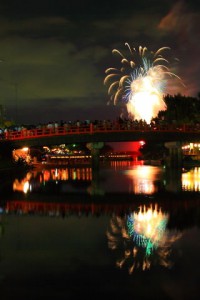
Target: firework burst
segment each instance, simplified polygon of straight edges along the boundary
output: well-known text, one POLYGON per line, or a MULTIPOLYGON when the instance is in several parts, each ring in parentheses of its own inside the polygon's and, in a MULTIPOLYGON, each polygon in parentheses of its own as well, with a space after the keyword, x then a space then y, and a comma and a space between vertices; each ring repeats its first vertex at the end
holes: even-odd
POLYGON ((115 105, 119 103, 125 104, 130 119, 144 120, 148 123, 150 123, 152 118, 157 117, 159 111, 167 109, 164 100, 164 90, 166 86, 167 77, 174 77, 181 80, 176 74, 172 73, 168 67, 169 63, 167 59, 163 57, 162 53, 171 48, 167 47, 163 47, 154 52, 150 51, 145 47, 139 47, 137 52, 135 48, 131 48, 129 44, 125 43, 129 50, 128 54, 129 58, 124 55, 118 49, 113 49, 111 53, 119 55, 121 62, 121 69, 113 68, 109 68, 105 70, 106 76, 103 83, 108 86, 108 94, 110 97, 110 102, 115 105))

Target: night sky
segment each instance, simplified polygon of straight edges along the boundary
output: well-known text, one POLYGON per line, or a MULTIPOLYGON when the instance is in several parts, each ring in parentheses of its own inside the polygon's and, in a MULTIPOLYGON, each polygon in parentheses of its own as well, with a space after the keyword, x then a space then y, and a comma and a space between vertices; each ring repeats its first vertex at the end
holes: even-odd
POLYGON ((0 0, 0 102, 5 109, 7 118, 13 120, 17 123, 33 124, 64 120, 77 120, 114 119, 120 115, 119 107, 107 105, 108 99, 107 88, 103 83, 106 69, 116 64, 120 67, 120 60, 113 57, 112 49, 116 48, 123 52, 126 42, 137 49, 140 45, 145 46, 153 52, 164 46, 170 47, 171 55, 178 58, 179 62, 173 66, 175 72, 183 81, 186 87, 179 85, 175 82, 169 85, 167 93, 174 94, 179 93, 196 97, 200 91, 200 29, 200 9, 199 1, 149 0, 98 1, 80 0, 73 1, 65 0, 17 0, 0 0))

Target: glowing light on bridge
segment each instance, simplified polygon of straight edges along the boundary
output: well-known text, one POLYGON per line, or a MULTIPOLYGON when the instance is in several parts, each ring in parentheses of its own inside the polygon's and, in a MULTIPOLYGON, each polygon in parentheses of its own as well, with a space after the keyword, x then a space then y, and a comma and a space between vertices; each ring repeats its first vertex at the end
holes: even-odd
POLYGON ((104 85, 109 85, 108 94, 110 97, 110 101, 115 105, 120 102, 126 105, 127 112, 130 119, 144 120, 148 123, 150 123, 152 118, 157 117, 159 111, 166 110, 166 106, 163 98, 163 94, 166 87, 167 78, 171 77, 175 77, 179 80, 181 80, 178 76, 171 72, 168 66, 169 63, 167 59, 162 56, 162 52, 171 48, 167 47, 163 47, 154 52, 149 52, 147 48, 140 46, 137 52, 135 48, 131 48, 129 44, 125 43, 128 48, 130 58, 127 57, 118 50, 113 48, 112 53, 117 54, 121 57, 121 65, 120 69, 114 68, 112 67, 105 70, 106 76, 104 80, 104 85))

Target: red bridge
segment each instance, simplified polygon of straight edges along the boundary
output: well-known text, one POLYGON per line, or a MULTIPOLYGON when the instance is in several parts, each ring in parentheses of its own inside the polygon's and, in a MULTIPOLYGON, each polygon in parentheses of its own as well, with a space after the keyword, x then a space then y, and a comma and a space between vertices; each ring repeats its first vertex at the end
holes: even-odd
POLYGON ((135 141, 141 140, 150 141, 161 141, 165 142, 170 141, 190 142, 194 141, 198 142, 200 138, 200 128, 197 126, 188 125, 184 124, 180 126, 172 125, 156 125, 158 126, 127 124, 121 124, 113 122, 108 125, 99 124, 79 125, 81 126, 75 125, 60 126, 56 128, 47 128, 46 126, 40 129, 36 128, 33 129, 13 130, 6 132, 4 141, 11 141, 18 145, 24 145, 25 143, 30 146, 33 145, 45 145, 67 143, 78 143, 82 142, 86 143, 99 142, 112 142, 135 141))

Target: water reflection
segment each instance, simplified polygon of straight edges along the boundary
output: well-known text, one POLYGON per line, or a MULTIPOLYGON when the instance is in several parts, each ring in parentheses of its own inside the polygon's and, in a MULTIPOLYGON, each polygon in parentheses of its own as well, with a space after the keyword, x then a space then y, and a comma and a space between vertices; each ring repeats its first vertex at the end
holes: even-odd
POLYGON ((88 299, 107 297, 114 299, 121 297, 128 299, 198 299, 199 293, 200 210, 199 180, 195 169, 177 173, 174 171, 173 180, 162 167, 144 166, 133 165, 128 163, 111 166, 103 166, 96 174, 88 167, 78 168, 60 167, 54 168, 41 167, 11 181, 4 190, 1 186, 0 202, 0 282, 2 299, 26 298, 36 299, 40 298, 59 299, 79 299, 84 296, 88 299), (182 190, 181 193, 164 192, 182 190))
MULTIPOLYGON (((91 184, 92 180, 92 169, 90 168, 45 168, 41 170, 39 169, 32 170, 27 173, 23 178, 16 178, 13 183, 13 191, 17 191, 25 193, 36 191, 44 188, 47 183, 53 183, 62 185, 64 183, 70 183, 71 189, 68 186, 68 190, 74 190, 74 183, 81 183, 79 182, 85 183, 87 187, 91 184)), ((64 184, 62 189, 65 189, 64 184)))
POLYGON ((196 167, 192 169, 187 171, 186 169, 182 175, 182 187, 184 191, 200 191, 200 167, 196 167))
POLYGON ((3 211, 1 207, 0 210, 0 238, 3 236, 4 232, 4 226, 2 218, 2 215, 3 211))
POLYGON ((13 185, 13 191, 19 191, 25 193, 26 193, 31 190, 30 185, 30 181, 32 177, 32 173, 30 172, 28 172, 25 176, 25 177, 21 179, 17 178, 14 180, 13 185))
POLYGON ((122 217, 117 216, 113 216, 110 223, 110 227, 107 232, 108 243, 108 247, 116 253, 117 257, 116 262, 116 266, 120 268, 127 267, 129 274, 132 274, 134 270, 139 269, 144 271, 150 269, 151 265, 159 265, 169 268, 173 265, 170 257, 173 243, 178 240, 182 236, 181 232, 171 230, 167 229, 167 225, 169 217, 169 214, 161 211, 161 208, 158 209, 157 203, 154 207, 152 205, 148 207, 145 204, 142 208, 140 205, 139 211, 134 211, 127 215, 122 217))
POLYGON ((52 168, 36 169, 29 172, 22 178, 16 178, 13 183, 13 191, 16 191, 24 193, 30 193, 36 191, 42 191, 47 189, 52 189, 56 187, 56 191, 64 193, 69 192, 84 192, 90 195, 103 195, 107 192, 125 192, 131 194, 140 194, 151 195, 161 191, 177 192, 182 191, 200 192, 200 166, 189 170, 166 170, 162 167, 158 167, 143 165, 134 165, 129 162, 119 163, 117 171, 121 172, 116 177, 116 163, 113 169, 108 171, 104 168, 99 171, 101 172, 94 172, 90 167, 84 168, 52 168))
MULTIPOLYGON (((90 168, 53 168, 29 171, 22 179, 16 178, 12 184, 13 193, 11 198, 8 194, 8 202, 4 197, 3 215, 0 224, 1 235, 5 228, 4 242, 11 240, 10 235, 12 226, 13 234, 12 238, 18 243, 18 237, 24 236, 25 254, 30 253, 30 248, 26 249, 28 238, 34 241, 33 249, 35 249, 35 228, 38 234, 52 231, 56 236, 54 244, 51 237, 48 245, 44 245, 44 254, 51 250, 50 244, 56 245, 59 238, 62 250, 63 240, 66 240, 65 252, 68 260, 74 262, 74 253, 78 253, 75 259, 81 263, 88 254, 87 250, 92 248, 95 255, 87 265, 101 261, 103 267, 109 259, 109 273, 107 269, 96 281, 100 283, 105 274, 115 273, 117 281, 113 283, 113 287, 125 276, 124 282, 133 275, 140 274, 135 277, 139 281, 140 276, 149 276, 154 279, 162 274, 165 282, 166 274, 174 274, 180 267, 180 262, 183 266, 181 272, 187 273, 188 269, 185 268, 185 260, 194 259, 190 263, 191 269, 195 268, 197 254, 192 255, 200 250, 189 246, 193 237, 188 235, 192 228, 197 228, 197 238, 199 233, 199 193, 193 194, 184 191, 185 182, 183 178, 187 175, 188 180, 195 180, 195 184, 189 185, 196 188, 197 170, 185 170, 181 175, 179 184, 183 186, 184 193, 176 194, 156 193, 169 187, 165 170, 159 167, 127 165, 117 169, 101 169, 99 173, 94 174, 90 168), (104 191, 116 191, 124 189, 125 193, 114 193, 114 197, 106 192, 101 199, 92 197, 99 187, 104 191), (16 220, 16 224, 22 224, 23 232, 14 232, 19 227, 9 225, 16 220), (186 249, 191 249, 191 255, 185 255, 184 261, 181 257, 186 249), (86 240, 87 246, 78 244, 86 240), (64 193, 64 197, 60 197, 57 192, 64 193), (66 232, 71 235, 72 240, 67 236, 66 232), (28 230, 25 236, 23 230, 28 230), (84 193, 80 195, 80 188, 84 193), (75 193, 79 197, 72 197, 75 193), (71 247, 71 256, 68 254, 71 247), (74 193, 67 194, 70 190, 74 193), (90 196, 84 197, 85 194, 90 196)), ((54 259, 56 263, 60 257, 60 251, 54 259)), ((37 266, 40 275, 41 260, 37 266)), ((30 262, 35 254, 31 251, 30 262)), ((84 264, 83 268, 84 276, 86 268, 84 264)), ((63 260, 58 271, 62 269, 63 260)), ((63 271, 64 275, 68 268, 63 271)))
POLYGON ((165 169, 152 166, 140 165, 138 165, 131 169, 125 171, 125 175, 131 178, 131 190, 136 194, 152 194, 159 191, 159 188, 164 184, 163 173, 164 175, 164 170, 165 169))

